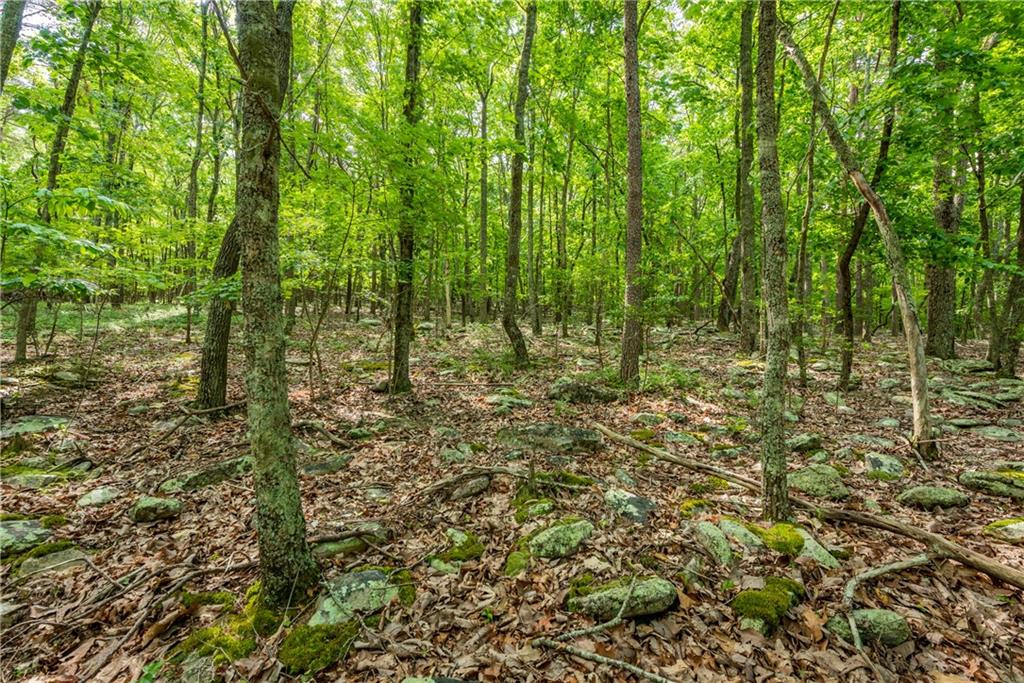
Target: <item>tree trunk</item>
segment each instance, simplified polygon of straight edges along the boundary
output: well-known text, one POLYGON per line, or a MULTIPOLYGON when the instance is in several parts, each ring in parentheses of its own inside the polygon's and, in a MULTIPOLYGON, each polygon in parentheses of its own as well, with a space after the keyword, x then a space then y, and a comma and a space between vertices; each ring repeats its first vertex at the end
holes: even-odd
POLYGON ((522 185, 525 139, 525 109, 529 85, 529 73, 532 43, 535 30, 537 6, 534 0, 527 5, 524 39, 518 73, 518 84, 514 110, 516 147, 512 159, 509 207, 508 242, 506 258, 505 288, 502 315, 502 324, 511 344, 516 364, 523 366, 528 363, 528 354, 525 340, 516 320, 517 298, 522 220, 522 185))
POLYGON ((396 270, 396 279, 392 371, 388 387, 389 393, 396 394, 410 391, 412 386, 409 374, 409 349, 413 333, 412 317, 414 262, 414 234, 417 217, 415 190, 415 157, 413 136, 419 119, 419 63, 423 20, 421 0, 413 0, 410 6, 409 25, 405 75, 405 101, 403 112, 407 128, 404 166, 399 182, 401 204, 398 227, 399 255, 396 270))
POLYGON ((9 66, 19 37, 26 0, 6 0, 0 16, 0 95, 3 92, 9 70, 9 66))
MULTIPOLYGON (((955 240, 959 227, 963 196, 956 188, 960 181, 953 178, 953 165, 950 151, 940 142, 940 147, 936 153, 933 179, 934 217, 938 230, 946 236, 939 244, 941 253, 932 257, 926 268, 925 277, 928 294, 927 313, 927 338, 925 354, 948 360, 955 357, 956 272, 950 252, 955 255, 955 240)), ((944 121, 949 121, 949 115, 947 111, 940 118, 944 121)))
POLYGON ((753 189, 749 177, 753 161, 753 90, 752 37, 754 10, 754 3, 744 1, 741 14, 740 53, 739 63, 741 96, 739 137, 740 141, 740 156, 737 180, 737 197, 741 239, 740 274, 741 283, 740 304, 740 352, 748 354, 753 353, 757 347, 758 327, 758 311, 755 286, 756 260, 753 189))
POLYGON ((785 425, 786 380, 789 349, 788 292, 786 275, 788 254, 784 209, 782 203, 776 138, 778 125, 774 100, 776 12, 775 0, 760 3, 758 28, 757 87, 757 135, 758 139, 764 256, 763 263, 764 279, 762 289, 765 301, 767 349, 761 405, 762 453, 764 517, 776 523, 788 519, 790 512, 786 471, 785 425))
MULTIPOLYGON (((236 306, 232 299, 215 293, 211 298, 203 341, 196 405, 198 409, 209 409, 225 405, 226 401, 228 350, 232 318, 236 306)), ((213 280, 225 280, 232 277, 237 271, 239 265, 240 251, 237 217, 229 225, 222 240, 219 252, 212 271, 213 280)))
POLYGON ((642 246, 643 213, 641 108, 639 82, 637 6, 637 0, 625 0, 624 51, 625 88, 627 111, 627 177, 628 181, 626 241, 625 250, 625 279, 624 316, 619 374, 622 381, 629 386, 636 386, 639 382, 639 358, 642 351, 643 340, 641 319, 643 300, 643 291, 639 280, 642 246))
POLYGON ((830 141, 845 172, 870 206, 881 234, 890 268, 892 272, 894 289, 899 303, 907 346, 911 380, 914 428, 912 443, 923 457, 933 457, 937 448, 930 422, 925 354, 918 317, 899 239, 881 199, 861 172, 832 115, 820 86, 805 57, 793 40, 786 25, 780 22, 778 32, 789 56, 799 67, 806 87, 823 122, 830 141))
POLYGON ((481 112, 480 135, 481 150, 480 155, 480 189, 479 250, 479 274, 477 298, 476 317, 478 322, 487 320, 489 316, 488 271, 487 265, 488 251, 488 114, 488 105, 489 87, 480 89, 481 112))
POLYGON ((1024 274, 1024 183, 1022 183, 1020 196, 1016 245, 1016 271, 1012 276, 1006 294, 1001 324, 1000 337, 1002 341, 996 375, 1002 378, 1011 378, 1015 376, 1024 322, 1024 274))
POLYGON ((245 316, 246 383, 250 447, 254 460, 255 515, 260 559, 261 598, 268 607, 281 608, 305 597, 320 577, 306 541, 306 530, 297 478, 294 445, 291 437, 281 293, 278 235, 280 139, 279 120, 281 102, 278 65, 282 49, 290 52, 291 0, 280 0, 276 7, 268 2, 237 2, 239 68, 243 71, 242 110, 242 139, 238 157, 237 200, 236 213, 242 253, 242 299, 245 316))
MULTIPOLYGON (((208 3, 204 1, 200 3, 201 21, 201 43, 197 93, 197 105, 194 147, 189 172, 186 197, 186 213, 188 241, 186 255, 190 261, 188 268, 188 281, 183 289, 183 294, 191 293, 195 287, 196 267, 195 269, 196 245, 194 236, 195 224, 198 214, 198 174, 203 154, 202 148, 205 102, 205 84, 207 64, 208 3)), ((190 301, 187 305, 187 318, 185 344, 191 343, 193 305, 190 301)))

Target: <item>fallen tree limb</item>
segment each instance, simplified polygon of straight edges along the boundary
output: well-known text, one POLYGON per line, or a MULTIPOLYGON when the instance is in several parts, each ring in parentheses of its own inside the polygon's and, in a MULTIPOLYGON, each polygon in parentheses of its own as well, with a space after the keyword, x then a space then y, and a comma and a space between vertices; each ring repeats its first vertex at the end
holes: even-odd
POLYGON ((843 592, 843 603, 847 616, 856 649, 867 659, 863 651, 863 646, 860 634, 853 615, 853 606, 856 589, 860 584, 886 574, 896 572, 930 563, 933 558, 928 553, 923 553, 905 560, 891 563, 872 568, 855 576, 848 581, 843 592))
MULTIPOLYGON (((819 505, 803 498, 791 495, 790 499, 794 506, 804 509, 820 519, 832 522, 845 522, 871 527, 913 539, 925 545, 933 556, 950 559, 1024 591, 1024 573, 967 548, 945 537, 905 523, 867 513, 819 505)), ((593 427, 613 441, 648 453, 658 459, 682 466, 688 469, 712 474, 757 493, 761 492, 760 482, 729 471, 678 455, 617 433, 596 422, 593 427)))

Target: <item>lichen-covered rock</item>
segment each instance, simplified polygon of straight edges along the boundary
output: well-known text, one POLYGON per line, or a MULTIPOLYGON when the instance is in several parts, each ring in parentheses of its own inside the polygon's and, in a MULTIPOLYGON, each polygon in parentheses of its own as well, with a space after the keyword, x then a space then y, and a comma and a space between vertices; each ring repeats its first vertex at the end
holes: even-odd
POLYGON ((989 524, 984 528, 983 533, 993 538, 1007 543, 1024 545, 1024 517, 996 521, 989 524))
POLYGON ((805 433, 796 435, 786 440, 786 446, 790 451, 799 452, 809 452, 819 450, 822 446, 822 439, 820 435, 812 433, 805 433))
POLYGON ((896 447, 896 443, 889 439, 872 435, 859 434, 855 434, 849 437, 850 441, 863 446, 880 449, 891 449, 896 447))
POLYGON ((467 480, 455 489, 450 495, 450 500, 460 500, 478 495, 489 488, 491 481, 490 477, 486 475, 482 475, 467 480))
POLYGON ((495 406, 500 412, 509 412, 514 409, 529 407, 533 405, 532 401, 511 390, 486 396, 484 400, 488 403, 495 406))
POLYGON ((483 555, 485 547, 476 534, 449 527, 445 532, 451 546, 439 556, 443 561, 457 563, 477 559, 483 555))
POLYGON ((512 551, 506 559, 504 570, 505 575, 511 577, 517 576, 527 569, 529 565, 530 555, 524 551, 512 551))
POLYGON ((847 498, 850 494, 849 490, 842 481, 840 473, 834 467, 823 464, 812 464, 788 475, 788 482, 789 486, 814 497, 832 500, 841 500, 847 498))
POLYGON ((543 558, 562 558, 574 554, 591 535, 594 530, 593 524, 586 519, 568 518, 553 524, 529 537, 527 545, 532 555, 543 558))
POLYGON ((92 490, 81 496, 76 502, 76 506, 81 507, 87 507, 100 506, 112 501, 121 496, 121 491, 117 488, 113 486, 103 486, 92 490))
POLYGON ((741 617, 740 628, 756 630, 767 636, 773 631, 790 608, 800 602, 805 593, 803 586, 794 580, 783 577, 766 577, 763 588, 744 590, 733 599, 731 607, 741 617))
POLYGON ((4 423, 0 430, 0 439, 7 439, 17 435, 42 433, 66 427, 70 422, 70 418, 61 416, 35 415, 27 415, 20 417, 4 419, 4 423))
POLYGON ((675 604, 677 597, 675 586, 671 582, 659 577, 647 577, 634 580, 625 578, 592 588, 588 588, 585 595, 579 595, 568 599, 567 606, 570 611, 582 613, 602 621, 607 621, 617 616, 625 600, 625 607, 621 615, 625 618, 653 615, 666 611, 675 604))
POLYGON ((972 432, 989 439, 1004 442, 1013 443, 1017 443, 1024 441, 1024 437, 1021 433, 1006 427, 992 425, 970 428, 972 432))
POLYGON ((50 486, 63 481, 63 477, 57 474, 28 472, 4 477, 3 480, 5 484, 18 488, 37 490, 50 486))
POLYGON ((143 496, 128 511, 129 518, 135 523, 144 523, 173 518, 181 513, 183 506, 181 502, 175 499, 143 496))
POLYGON ((1019 501, 1024 501, 1024 472, 1006 469, 1001 471, 967 471, 962 473, 959 478, 959 482, 965 487, 995 496, 1006 497, 1019 501))
POLYGON ((833 554, 816 540, 809 532, 804 529, 797 527, 797 532, 803 540, 803 544, 798 556, 801 558, 807 558, 824 567, 833 569, 839 568, 840 564, 833 554))
POLYGON ((694 532, 697 540, 719 565, 726 566, 731 564, 733 556, 729 542, 724 533, 716 526, 708 521, 702 521, 694 525, 694 532))
POLYGON ((765 545, 761 538, 741 523, 733 519, 724 517, 717 522, 719 527, 726 536, 736 541, 749 550, 765 550, 765 545))
POLYGON ((30 519, 19 520, 14 519, 0 521, 0 555, 7 556, 23 553, 47 541, 53 535, 38 520, 30 519))
POLYGON ((303 475, 314 476, 328 474, 332 474, 345 468, 354 457, 349 454, 337 454, 321 459, 305 463, 300 470, 303 475))
POLYGON ((898 495, 896 499, 901 505, 928 510, 932 510, 936 508, 963 507, 967 506, 970 501, 969 497, 961 492, 949 488, 934 486, 915 486, 904 491, 898 495))
POLYGON ((898 429, 901 425, 900 420, 893 418, 882 418, 875 422, 875 426, 882 428, 889 429, 898 429))
POLYGON ((892 455, 874 452, 870 452, 864 455, 864 461, 868 468, 867 472, 867 476, 871 478, 888 481, 896 480, 902 477, 904 472, 904 466, 901 459, 892 455))
POLYGON ((566 401, 570 403, 579 404, 608 403, 616 400, 617 396, 616 392, 602 386, 567 376, 563 376, 554 382, 547 393, 547 397, 552 400, 566 401))
POLYGON ((62 572, 85 565, 86 554, 77 548, 68 548, 36 557, 30 557, 21 562, 19 568, 19 574, 23 576, 43 574, 51 571, 62 572))
POLYGON ((402 593, 405 583, 411 583, 411 575, 406 571, 390 574, 382 568, 369 568, 342 575, 328 582, 324 592, 318 601, 308 625, 339 624, 345 623, 358 614, 366 615, 378 612, 394 600, 404 598, 402 593))
POLYGON ((593 452, 601 448, 602 442, 600 434, 594 430, 549 423, 537 423, 503 428, 497 432, 497 437, 500 442, 509 447, 527 450, 536 450, 564 454, 579 454, 593 452))
POLYGON ((359 534, 351 537, 338 540, 319 543, 312 548, 313 554, 320 558, 326 558, 344 556, 364 552, 368 546, 367 541, 378 544, 386 543, 390 535, 390 531, 382 525, 376 522, 364 522, 356 525, 353 530, 359 534))
POLYGON ((203 469, 186 472, 176 477, 164 481, 159 488, 160 493, 176 493, 184 491, 191 491, 218 484, 226 480, 241 476, 252 469, 253 461, 252 456, 243 456, 223 461, 203 469))
MULTIPOLYGON (((895 612, 885 609, 859 609, 853 611, 853 617, 862 641, 866 643, 877 642, 889 647, 895 647, 910 639, 912 635, 910 628, 905 618, 895 612)), ((828 630, 848 642, 853 642, 853 636, 848 621, 848 617, 844 614, 836 614, 827 623, 828 630)))
POLYGON ((665 416, 659 414, 647 412, 641 412, 633 415, 629 420, 634 423, 652 427, 660 424, 666 420, 665 416))
POLYGON ((650 512, 656 508, 656 504, 653 500, 633 494, 622 489, 612 488, 607 491, 604 497, 605 503, 620 515, 631 521, 638 523, 645 523, 650 512))

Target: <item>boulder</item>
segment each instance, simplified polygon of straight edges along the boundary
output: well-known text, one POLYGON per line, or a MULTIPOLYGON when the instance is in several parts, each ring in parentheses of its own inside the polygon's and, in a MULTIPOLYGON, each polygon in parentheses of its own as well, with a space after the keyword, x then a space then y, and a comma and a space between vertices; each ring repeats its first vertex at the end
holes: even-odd
POLYGON ((847 498, 850 494, 849 490, 842 481, 839 471, 830 465, 822 464, 812 464, 788 475, 788 485, 810 496, 832 500, 841 500, 847 498))
POLYGON ((486 475, 482 475, 467 480, 457 487, 450 495, 450 500, 460 500, 478 495, 489 488, 491 481, 490 477, 486 475))
POLYGON ((754 533, 741 523, 733 519, 727 518, 723 518, 718 521, 718 526, 727 537, 734 540, 743 546, 748 550, 756 551, 766 549, 763 541, 754 533))
POLYGON ((31 489, 36 490, 45 488, 63 481, 63 477, 57 474, 43 473, 25 473, 4 477, 4 483, 17 488, 31 489))
POLYGON ((868 452, 864 457, 864 461, 868 468, 867 477, 883 480, 895 480, 901 478, 904 472, 904 465, 900 458, 891 455, 875 452, 868 452))
POLYGON ((986 535, 1001 541, 1012 544, 1024 545, 1024 517, 996 521, 989 524, 984 528, 983 533, 986 535))
POLYGON ((863 446, 880 449, 892 449, 896 447, 896 443, 889 439, 872 435, 858 434, 854 434, 849 437, 850 441, 863 446))
POLYGON ((527 545, 533 555, 543 558, 561 558, 569 556, 577 552, 584 542, 590 537, 594 530, 593 524, 589 520, 574 518, 566 518, 551 525, 539 531, 528 538, 527 545))
POLYGON ((659 577, 636 578, 636 580, 624 578, 593 588, 588 588, 585 595, 572 596, 567 602, 567 606, 570 611, 582 613, 601 621, 607 621, 616 617, 622 609, 622 618, 654 615, 664 612, 675 604, 677 597, 675 586, 671 582, 659 577))
POLYGON ((799 452, 810 452, 818 450, 822 447, 822 439, 820 435, 812 433, 805 433, 796 435, 786 440, 786 446, 790 451, 799 452))
POLYGON ((143 496, 128 511, 129 518, 136 523, 144 523, 168 519, 178 516, 181 512, 183 507, 182 503, 175 499, 143 496))
POLYGON ((19 566, 19 574, 23 576, 40 574, 52 572, 62 572, 86 565, 86 554, 77 548, 69 548, 35 557, 26 558, 19 566))
POLYGON ((508 412, 516 408, 532 407, 532 401, 515 393, 511 392, 493 394, 486 396, 484 400, 489 404, 493 405, 504 412, 508 412))
POLYGON ((328 582, 325 590, 316 604, 313 615, 308 622, 309 626, 328 624, 342 624, 354 618, 357 614, 364 615, 372 614, 379 611, 400 596, 400 586, 396 584, 395 578, 381 569, 373 568, 344 574, 328 582))
POLYGON ((1010 443, 1018 443, 1024 440, 1024 435, 1010 428, 992 425, 971 428, 970 431, 986 438, 993 440, 1010 443))
POLYGON ((622 489, 612 488, 607 491, 604 497, 605 503, 620 515, 635 523, 645 523, 650 512, 656 508, 656 503, 650 499, 636 495, 622 489))
POLYGON ((731 564, 733 556, 729 542, 724 533, 716 526, 708 521, 699 521, 693 528, 697 541, 712 557, 719 565, 726 566, 731 564))
POLYGON ((253 461, 252 456, 242 456, 220 462, 203 469, 186 472, 176 477, 163 481, 158 490, 163 493, 176 493, 184 491, 191 491, 218 484, 226 480, 242 476, 252 469, 253 461))
POLYGON ((103 486, 92 490, 81 496, 75 504, 79 507, 86 507, 101 506, 114 500, 122 495, 120 490, 113 486, 103 486))
POLYGON ((37 415, 28 415, 20 417, 4 419, 3 425, 0 429, 0 439, 7 439, 19 434, 33 434, 42 433, 66 427, 70 422, 70 418, 61 416, 37 415))
MULTIPOLYGON (((866 643, 876 642, 889 647, 895 647, 912 638, 912 633, 906 619, 897 613, 886 609, 859 609, 853 611, 853 617, 862 641, 866 643)), ((848 642, 853 642, 852 632, 849 626, 847 614, 836 614, 826 624, 828 630, 848 642)))
POLYGON ((566 401, 570 403, 579 404, 607 403, 616 400, 617 396, 616 392, 596 384, 566 376, 560 378, 554 382, 547 393, 547 397, 552 400, 566 401))
POLYGON ((602 441, 600 434, 594 430, 550 423, 537 423, 526 425, 507 427, 498 431, 497 436, 499 442, 511 448, 545 451, 564 454, 592 453, 601 447, 602 441))
POLYGON ((353 458, 351 454, 338 454, 322 459, 306 463, 301 468, 301 474, 309 476, 314 476, 334 473, 344 469, 353 458))
POLYGON ((832 553, 818 542, 807 530, 797 527, 797 532, 803 540, 803 544, 798 556, 800 558, 807 558, 826 568, 835 569, 840 567, 840 563, 832 553))
POLYGON ((646 426, 656 426, 665 421, 665 416, 659 414, 647 412, 642 412, 633 415, 629 420, 634 423, 646 426))
POLYGON ((956 490, 937 486, 915 486, 905 490, 897 496, 896 501, 905 506, 929 510, 937 508, 964 507, 968 505, 970 501, 968 496, 956 490))
POLYGON ((38 520, 30 519, 23 520, 0 520, 0 555, 7 556, 23 553, 49 540, 52 534, 48 529, 44 528, 38 520))
POLYGON ((874 423, 876 427, 888 429, 898 429, 901 425, 900 420, 893 418, 881 418, 874 423))
POLYGON ((1016 501, 1024 501, 1024 473, 1010 469, 998 471, 964 471, 959 478, 959 482, 965 487, 995 496, 1011 498, 1016 501))

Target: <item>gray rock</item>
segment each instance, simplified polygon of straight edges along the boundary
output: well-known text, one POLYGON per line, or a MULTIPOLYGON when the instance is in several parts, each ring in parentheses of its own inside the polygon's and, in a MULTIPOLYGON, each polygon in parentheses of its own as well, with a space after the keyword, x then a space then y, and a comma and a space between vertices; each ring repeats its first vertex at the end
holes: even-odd
POLYGON ((967 495, 953 489, 935 486, 916 486, 905 490, 897 496, 896 500, 902 505, 928 510, 932 510, 936 508, 961 507, 967 506, 970 501, 967 495))
POLYGON ((53 572, 62 572, 86 565, 86 554, 77 548, 68 548, 36 557, 26 558, 19 567, 19 574, 23 576, 43 574, 53 572))
POLYGON ((949 418, 948 423, 959 428, 970 428, 986 426, 991 424, 990 420, 982 418, 965 417, 949 418))
POLYGON ((847 498, 850 494, 849 490, 842 481, 840 473, 834 467, 823 464, 812 464, 788 475, 788 482, 789 486, 814 497, 832 500, 841 500, 847 498))
POLYGON ((686 445, 699 445, 703 443, 701 439, 691 433, 685 432, 681 432, 669 431, 664 434, 664 441, 686 445))
POLYGON ((314 476, 328 474, 332 474, 345 468, 352 460, 353 456, 349 454, 338 454, 319 460, 304 464, 301 469, 302 474, 309 476, 314 476))
POLYGON ((636 523, 645 523, 650 512, 657 507, 653 500, 616 488, 612 488, 607 491, 604 497, 605 503, 620 515, 636 523))
POLYGON ((570 611, 583 613, 602 622, 615 618, 622 609, 622 618, 627 618, 660 614, 673 606, 678 598, 674 584, 660 577, 649 577, 633 580, 624 578, 590 591, 587 595, 574 597, 568 600, 567 606, 570 611))
POLYGON ((7 556, 23 553, 49 540, 52 535, 50 531, 42 526, 38 520, 31 519, 27 520, 0 520, 0 554, 7 556))
POLYGON ((608 403, 616 400, 617 396, 616 392, 601 386, 570 377, 561 377, 552 385, 547 393, 547 397, 552 400, 566 401, 570 403, 579 404, 608 403))
POLYGON ((602 440, 600 434, 594 430, 548 423, 531 424, 504 428, 497 432, 498 441, 509 447, 527 450, 538 450, 564 454, 574 454, 594 452, 602 446, 602 440))
POLYGON ((450 500, 460 500, 478 495, 489 488, 491 481, 490 476, 482 475, 467 480, 454 490, 450 496, 450 500))
POLYGON ((892 440, 871 435, 855 434, 848 437, 852 442, 873 448, 886 449, 891 449, 897 446, 892 440))
POLYGON ((796 435, 786 440, 786 446, 790 451, 799 452, 810 452, 818 450, 822 447, 822 440, 820 435, 812 433, 805 433, 796 435))
POLYGON ((654 413, 642 412, 633 415, 630 419, 633 423, 649 426, 656 426, 665 421, 665 416, 654 413))
POLYGON ((178 516, 181 512, 183 507, 182 503, 176 499, 142 496, 128 512, 129 518, 136 523, 144 523, 168 519, 178 516))
POLYGON ((252 469, 253 461, 252 456, 243 456, 223 461, 203 469, 186 472, 177 477, 166 480, 159 486, 159 491, 163 493, 176 493, 184 491, 192 491, 209 486, 215 485, 232 478, 240 477, 252 469))
POLYGON ((627 486, 635 486, 636 482, 633 478, 628 472, 621 468, 617 468, 614 473, 615 479, 627 486))
POLYGON ((75 504, 79 507, 87 507, 100 506, 112 501, 121 496, 121 491, 113 486, 103 486, 92 490, 81 496, 75 504))
POLYGON ((531 536, 527 542, 529 549, 533 555, 544 558, 562 558, 576 553, 584 542, 590 537, 594 530, 593 524, 587 520, 581 519, 569 518, 555 523, 531 536))
POLYGON ((875 422, 875 426, 880 428, 893 429, 898 429, 901 425, 900 420, 893 418, 882 418, 875 422))
POLYGON ((60 475, 44 473, 26 473, 10 476, 4 478, 4 483, 17 488, 32 489, 41 489, 53 485, 62 481, 64 479, 60 475))
POLYGON ((828 451, 821 450, 816 452, 808 458, 808 462, 815 464, 827 464, 831 457, 828 451))
POLYGON ((719 565, 726 566, 731 565, 733 554, 729 543, 723 531, 708 521, 702 521, 694 525, 694 533, 699 544, 708 551, 708 552, 719 565))
POLYGON ((727 537, 736 541, 749 550, 756 551, 764 550, 765 546, 761 539, 742 524, 732 519, 727 518, 723 518, 718 521, 718 526, 727 537))
POLYGON ((884 378, 878 382, 878 389, 884 392, 890 392, 898 388, 900 388, 904 385, 904 381, 902 379, 892 378, 884 378))
POLYGON ((1007 497, 1017 501, 1024 501, 1024 474, 1011 470, 1002 471, 964 471, 959 478, 960 484, 970 489, 1001 497, 1007 497))
POLYGON ((61 416, 35 415, 29 415, 15 418, 4 418, 4 423, 0 430, 0 439, 7 439, 20 434, 33 434, 42 433, 66 427, 70 422, 70 418, 61 416))
POLYGON ((870 452, 864 455, 864 461, 868 468, 867 475, 869 477, 884 480, 896 480, 902 477, 904 472, 904 466, 902 460, 898 457, 886 454, 874 452, 870 452))
POLYGON ((798 557, 803 558, 807 558, 826 568, 836 569, 840 567, 840 563, 830 551, 820 544, 814 536, 804 529, 797 527, 797 532, 802 537, 804 542, 798 557))
POLYGON ((973 427, 970 431, 992 440, 1010 443, 1016 443, 1024 441, 1024 436, 1018 432, 1008 428, 998 426, 990 425, 986 426, 973 427))
POLYGON ((311 626, 326 624, 340 624, 348 621, 358 614, 372 614, 382 609, 398 597, 399 591, 385 572, 375 569, 349 573, 338 577, 328 583, 315 608, 313 615, 307 623, 311 626))
MULTIPOLYGON (((893 611, 884 609, 859 609, 853 611, 853 616, 863 643, 877 642, 889 647, 895 647, 910 639, 912 635, 910 628, 905 618, 893 611)), ((848 642, 853 642, 853 636, 848 621, 848 617, 844 614, 839 614, 832 617, 827 623, 828 630, 848 642)))
POLYGON ((1024 545, 1024 518, 1016 518, 994 522, 986 526, 983 531, 986 535, 1006 543, 1024 545))
POLYGON ((24 616, 27 612, 27 605, 23 604, 9 602, 0 600, 0 628, 6 629, 12 626, 24 616))
POLYGON ((445 448, 440 452, 439 457, 442 463, 450 464, 466 462, 467 454, 461 450, 450 448, 445 448))
POLYGON ((490 404, 509 411, 516 408, 523 408, 532 406, 532 401, 528 399, 512 393, 496 393, 485 397, 485 401, 490 404))

